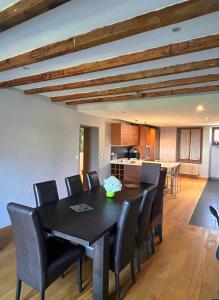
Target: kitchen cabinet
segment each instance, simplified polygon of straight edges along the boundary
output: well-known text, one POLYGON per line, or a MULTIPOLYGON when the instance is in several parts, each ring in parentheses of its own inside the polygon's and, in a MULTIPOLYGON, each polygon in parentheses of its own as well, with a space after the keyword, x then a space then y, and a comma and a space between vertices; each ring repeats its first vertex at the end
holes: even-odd
POLYGON ((117 164, 111 164, 111 174, 121 180, 126 180, 124 181, 139 183, 140 181, 141 165, 135 165, 117 164))
POLYGON ((140 139, 139 146, 136 148, 138 149, 140 154, 140 158, 143 159, 154 160, 155 158, 155 147, 156 133, 156 129, 151 127, 145 126, 140 126, 140 139), (146 157, 146 147, 149 149, 150 153, 150 157, 146 157))
POLYGON ((114 146, 125 146, 138 145, 139 143, 139 127, 137 126, 124 123, 115 123, 111 124, 111 144, 114 146))
POLYGON ((120 180, 124 180, 124 165, 122 164, 111 164, 111 175, 115 176, 116 177, 120 180))
POLYGON ((127 181, 135 183, 139 183, 140 181, 141 165, 138 166, 134 165, 124 165, 124 180, 127 181))
POLYGON ((154 160, 159 158, 159 154, 157 149, 159 148, 159 142, 158 144, 159 136, 156 134, 160 131, 158 129, 147 126, 141 126, 133 125, 125 123, 113 123, 111 126, 111 146, 135 146, 135 148, 139 150, 141 160, 142 159, 154 160), (148 151, 149 155, 150 156, 146 157, 146 146, 148 151))
POLYGON ((132 125, 132 145, 139 145, 140 139, 140 134, 139 136, 140 132, 139 127, 140 126, 132 125))

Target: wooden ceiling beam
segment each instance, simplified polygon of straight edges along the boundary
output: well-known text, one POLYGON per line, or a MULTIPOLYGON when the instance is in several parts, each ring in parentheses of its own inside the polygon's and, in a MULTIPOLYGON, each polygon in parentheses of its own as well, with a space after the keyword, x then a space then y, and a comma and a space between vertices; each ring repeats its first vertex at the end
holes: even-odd
MULTIPOLYGON (((21 0, 1 11, 0 12, 0 32, 2 32, 12 27, 22 23, 51 9, 52 9, 69 1, 69 0, 21 0)), ((6 60, 1 61, 0 64, 4 64, 5 62, 5 67, 6 69, 10 69, 9 64, 10 66, 10 62, 6 60), (6 67, 8 66, 9 68, 6 67)))
POLYGON ((56 91, 61 91, 71 89, 81 88, 95 86, 108 84, 113 83, 117 83, 136 80, 149 78, 167 75, 178 74, 184 72, 188 72, 217 67, 219 67, 219 58, 210 59, 201 61, 196 61, 188 63, 182 64, 166 67, 154 69, 135 72, 105 77, 70 83, 51 86, 48 86, 30 89, 24 90, 24 94, 31 94, 44 93, 56 91))
POLYGON ((66 102, 66 105, 76 105, 92 103, 100 103, 115 102, 119 101, 138 100, 143 100, 147 98, 161 97, 168 96, 180 95, 189 94, 199 93, 210 92, 219 91, 219 85, 208 85, 210 86, 195 87, 178 89, 161 91, 158 91, 143 93, 132 95, 123 95, 119 96, 105 97, 95 98, 83 100, 78 100, 74 101, 66 102))
POLYGON ((115 88, 103 90, 87 92, 71 94, 70 95, 66 95, 51 97, 51 100, 54 102, 67 101, 71 100, 87 98, 104 96, 111 95, 122 94, 136 92, 140 92, 148 90, 171 87, 194 84, 199 83, 203 83, 215 81, 219 81, 219 74, 210 74, 208 75, 198 76, 171 80, 144 84, 129 86, 125 87, 115 88))
POLYGON ((95 61, 63 69, 46 72, 35 75, 10 80, 6 81, 0 83, 0 88, 4 88, 28 84, 44 81, 52 80, 76 75, 89 73, 134 64, 158 59, 171 57, 184 54, 192 53, 198 51, 219 47, 219 34, 216 34, 207 36, 185 41, 167 45, 156 48, 141 51, 99 61, 95 61))
MULTIPOLYGON (((176 4, 132 18, 110 25, 105 26, 77 36, 74 36, 68 39, 50 44, 16 56, 0 61, 0 71, 4 71, 53 58, 62 55, 67 54, 114 41, 137 34, 180 22, 211 13, 219 10, 219 0, 190 0, 176 4)), ((36 2, 29 0, 22 0, 22 2, 36 2)), ((47 2, 42 0, 39 2, 47 2)), ((56 2, 54 1, 47 1, 48 2, 56 2)))

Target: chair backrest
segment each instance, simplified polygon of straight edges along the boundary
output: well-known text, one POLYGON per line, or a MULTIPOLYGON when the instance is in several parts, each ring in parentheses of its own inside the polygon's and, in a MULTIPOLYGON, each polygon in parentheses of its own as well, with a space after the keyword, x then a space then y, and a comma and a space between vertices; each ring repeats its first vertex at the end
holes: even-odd
MULTIPOLYGON (((218 225, 219 227, 219 216, 217 211, 214 207, 210 206, 209 207, 210 211, 215 218, 216 218, 218 225)), ((218 261, 219 259, 219 247, 218 245, 216 252, 216 257, 218 261)))
POLYGON ((96 171, 92 171, 88 173, 87 172, 86 177, 88 190, 92 190, 100 186, 100 182, 99 180, 98 173, 96 171))
POLYGON ((14 235, 16 247, 17 269, 17 275, 18 279, 22 280, 31 286, 36 289, 42 290, 44 288, 46 280, 46 274, 48 263, 45 239, 39 216, 37 209, 30 208, 19 204, 13 203, 9 203, 7 206, 8 211, 12 224, 14 235))
POLYGON ((217 211, 213 206, 209 206, 209 209, 212 215, 216 218, 218 226, 219 226, 219 216, 217 211))
POLYGON ((138 246, 141 246, 143 242, 145 242, 148 236, 149 231, 150 227, 150 225, 152 206, 154 201, 157 190, 157 186, 156 185, 152 185, 150 186, 144 190, 143 197, 141 202, 139 214, 138 219, 138 223, 137 240, 138 246))
POLYGON ((68 196, 73 196, 75 195, 83 192, 83 186, 82 182, 81 177, 80 175, 76 175, 74 176, 73 176, 65 178, 66 185, 68 194, 68 196))
POLYGON ((50 180, 52 181, 47 181, 39 183, 34 184, 33 186, 36 202, 36 206, 39 207, 40 207, 51 202, 55 202, 59 200, 58 192, 56 182, 55 180, 50 180))
POLYGON ((134 256, 135 250, 135 240, 137 229, 137 221, 139 213, 139 209, 141 201, 142 196, 130 201, 125 201, 121 207, 119 220, 117 223, 117 228, 115 241, 114 248, 114 264, 115 272, 119 272, 129 263, 130 263, 134 256))
POLYGON ((158 180, 157 190, 153 204, 152 208, 151 217, 151 221, 152 221, 157 217, 159 216, 160 218, 161 219, 157 221, 160 222, 163 216, 163 200, 164 190, 166 178, 167 172, 167 168, 162 168, 160 173, 159 182, 158 180))
POLYGON ((161 169, 161 164, 157 163, 149 163, 143 162, 141 167, 141 171, 140 180, 142 183, 146 183, 158 185, 159 178, 161 169))

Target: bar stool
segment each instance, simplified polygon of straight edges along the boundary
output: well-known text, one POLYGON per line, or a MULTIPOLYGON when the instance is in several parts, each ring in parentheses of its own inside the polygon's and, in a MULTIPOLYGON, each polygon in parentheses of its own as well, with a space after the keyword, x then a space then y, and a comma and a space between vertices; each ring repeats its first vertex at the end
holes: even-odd
POLYGON ((170 170, 167 171, 166 182, 167 189, 171 189, 170 190, 172 194, 172 190, 174 194, 175 194, 180 191, 181 191, 181 174, 180 170, 181 164, 178 165, 170 170), (169 181, 170 179, 170 183, 169 181))

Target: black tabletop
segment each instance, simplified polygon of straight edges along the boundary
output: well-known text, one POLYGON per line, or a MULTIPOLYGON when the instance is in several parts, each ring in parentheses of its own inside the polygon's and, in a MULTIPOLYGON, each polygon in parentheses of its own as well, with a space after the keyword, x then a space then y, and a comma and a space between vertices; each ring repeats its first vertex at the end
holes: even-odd
POLYGON ((55 203, 43 208, 39 208, 39 210, 44 228, 56 235, 85 246, 93 244, 97 240, 116 225, 119 215, 121 205, 126 200, 130 200, 142 194, 143 190, 149 186, 147 183, 134 188, 127 188, 124 185, 121 192, 117 192, 114 198, 107 198, 105 189, 102 186, 90 192, 85 192, 76 196, 62 199, 55 203), (84 203, 92 207, 93 209, 89 211, 78 213, 71 209, 70 206, 74 205, 84 203))

